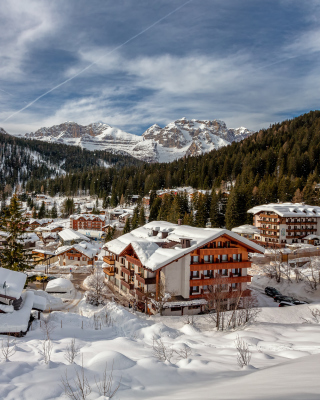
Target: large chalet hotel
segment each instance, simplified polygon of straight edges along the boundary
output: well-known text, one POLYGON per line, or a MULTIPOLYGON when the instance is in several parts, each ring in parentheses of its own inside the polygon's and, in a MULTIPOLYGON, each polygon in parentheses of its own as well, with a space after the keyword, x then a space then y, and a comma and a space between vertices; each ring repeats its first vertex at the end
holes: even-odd
POLYGON ((75 214, 70 216, 70 228, 76 230, 82 229, 91 230, 96 230, 101 231, 103 227, 105 224, 105 216, 103 215, 87 214, 75 214))
POLYGON ((259 233, 255 234, 254 239, 261 243, 262 245, 275 243, 281 245, 304 242, 318 242, 320 238, 320 207, 307 205, 298 203, 274 203, 254 207, 247 212, 253 213, 253 225, 259 229, 259 233))
MULTIPOLYGON (((158 221, 153 221, 105 244, 103 248, 107 253, 104 257, 106 279, 111 283, 122 293, 136 300, 143 300, 152 293, 156 299, 160 296, 162 290, 171 295, 171 300, 164 304, 164 314, 180 315, 187 314, 196 314, 203 311, 210 288, 217 284, 221 285, 226 308, 230 307, 239 296, 249 296, 251 291, 247 289, 247 283, 251 282, 251 277, 246 273, 251 264, 248 258, 248 252, 264 253, 264 248, 249 240, 225 229, 211 229, 197 228, 158 221)), ((151 305, 150 312, 155 312, 151 305)))

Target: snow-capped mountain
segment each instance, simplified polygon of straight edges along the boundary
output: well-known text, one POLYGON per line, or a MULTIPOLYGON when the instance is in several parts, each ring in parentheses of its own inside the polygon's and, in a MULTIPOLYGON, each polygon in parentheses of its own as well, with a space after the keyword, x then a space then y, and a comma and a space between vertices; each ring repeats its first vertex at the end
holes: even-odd
POLYGON ((158 125, 153 125, 149 128, 140 136, 128 133, 121 130, 102 123, 96 123, 85 126, 80 125, 74 122, 67 122, 47 128, 42 128, 35 132, 25 134, 24 137, 53 142, 58 142, 71 145, 77 145, 90 150, 105 150, 122 154, 128 154, 141 160, 148 162, 169 162, 187 155, 198 155, 227 145, 234 141, 239 141, 249 136, 253 132, 245 128, 229 129, 223 121, 215 120, 211 121, 205 120, 189 120, 183 118, 173 122, 162 128, 158 125))

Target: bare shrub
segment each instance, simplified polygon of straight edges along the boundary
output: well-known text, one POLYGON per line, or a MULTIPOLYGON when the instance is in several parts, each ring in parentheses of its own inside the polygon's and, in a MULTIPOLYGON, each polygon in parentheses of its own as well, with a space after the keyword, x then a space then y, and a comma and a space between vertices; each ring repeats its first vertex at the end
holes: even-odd
POLYGON ((41 329, 43 333, 45 338, 50 339, 52 333, 56 328, 56 324, 52 321, 50 313, 48 316, 42 318, 41 321, 41 329))
POLYGON ((171 346, 165 345, 161 338, 157 339, 153 338, 153 353, 154 357, 158 359, 160 361, 166 361, 170 362, 170 361, 173 356, 173 350, 171 346))
POLYGON ((16 341, 15 337, 11 337, 10 335, 7 335, 6 339, 2 339, 1 344, 1 349, 2 357, 6 362, 10 361, 10 357, 14 355, 16 351, 16 341))
POLYGON ((80 346, 79 348, 76 344, 75 338, 72 338, 70 342, 67 346, 66 348, 65 359, 71 364, 73 364, 76 357, 80 352, 80 346))
POLYGON ((65 393, 70 399, 75 400, 86 400, 90 394, 92 390, 88 380, 85 375, 85 371, 83 365, 83 357, 82 362, 80 369, 80 371, 75 368, 75 372, 76 376, 72 381, 68 379, 67 370, 66 371, 65 377, 61 377, 61 381, 64 388, 65 393))
POLYGON ((89 304, 97 306, 101 304, 104 305, 107 301, 106 297, 108 292, 108 290, 104 282, 104 275, 100 267, 95 267, 92 274, 87 278, 86 282, 89 289, 86 293, 86 300, 89 304))
POLYGON ((309 267, 306 273, 302 274, 303 279, 308 286, 310 290, 311 291, 315 291, 320 283, 320 261, 319 257, 313 257, 309 263, 309 267))
POLYGON ((53 344, 51 340, 48 337, 43 340, 42 339, 41 347, 39 351, 39 353, 43 356, 45 364, 49 364, 51 359, 51 355, 53 348, 53 344))
POLYGON ((191 348, 188 345, 184 344, 184 346, 180 349, 175 349, 174 351, 180 359, 185 359, 189 358, 192 352, 191 348))
POLYGON ((309 322, 319 323, 320 321, 320 310, 318 309, 311 309, 309 306, 308 308, 311 314, 312 318, 311 322, 309 319, 308 319, 301 317, 304 323, 311 323, 309 322))
POLYGON ((235 344, 237 351, 237 359, 238 365, 242 368, 249 365, 251 358, 251 353, 249 349, 248 345, 242 338, 241 340, 239 336, 238 335, 236 341, 235 339, 235 344))
MULTIPOLYGON (((71 380, 68 378, 67 371, 65 377, 61 377, 61 382, 64 389, 66 395, 72 400, 86 400, 91 393, 92 389, 88 379, 85 374, 85 370, 83 366, 83 357, 80 369, 75 368, 75 378, 71 380)), ((114 384, 113 372, 114 370, 112 363, 112 369, 108 374, 107 364, 105 368, 102 377, 95 377, 95 381, 99 395, 111 399, 115 396, 120 386, 121 382, 121 378, 117 384, 114 384)))
POLYGON ((188 324, 194 326, 195 324, 195 320, 194 315, 185 315, 182 319, 182 320, 184 324, 188 324))
POLYGON ((120 387, 122 377, 116 385, 114 385, 113 371, 114 371, 113 363, 110 373, 108 373, 107 368, 107 363, 102 376, 102 377, 98 379, 95 376, 95 382, 100 396, 104 396, 108 398, 108 399, 112 399, 115 395, 120 387))

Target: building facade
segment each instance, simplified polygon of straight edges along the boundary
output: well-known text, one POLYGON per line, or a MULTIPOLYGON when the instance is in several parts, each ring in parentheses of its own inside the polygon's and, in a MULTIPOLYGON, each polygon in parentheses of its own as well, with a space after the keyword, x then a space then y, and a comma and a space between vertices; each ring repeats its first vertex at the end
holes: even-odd
MULTIPOLYGON (((165 294, 171 295, 174 306, 170 307, 170 301, 166 305, 165 313, 174 315, 191 314, 196 314, 203 311, 205 303, 197 300, 205 300, 210 296, 210 292, 217 284, 221 289, 226 308, 230 307, 237 298, 251 295, 246 285, 251 281, 251 277, 246 273, 251 264, 248 258, 248 252, 265 252, 260 246, 232 232, 222 229, 204 229, 172 224, 167 222, 153 221, 131 232, 105 244, 104 248, 108 254, 104 256, 106 279, 122 293, 138 301, 143 301, 148 298, 160 299, 165 294)), ((151 302, 150 312, 156 312, 151 302)))
POLYGON ((105 224, 105 216, 101 215, 89 214, 75 214, 70 216, 70 228, 76 230, 80 229, 89 230, 102 230, 102 228, 105 224))
POLYGON ((255 239, 262 244, 278 244, 282 245, 303 242, 305 237, 312 235, 320 235, 320 207, 307 205, 298 203, 272 203, 265 205, 257 206, 247 211, 253 214, 253 225, 260 229, 260 234, 255 234, 255 239))

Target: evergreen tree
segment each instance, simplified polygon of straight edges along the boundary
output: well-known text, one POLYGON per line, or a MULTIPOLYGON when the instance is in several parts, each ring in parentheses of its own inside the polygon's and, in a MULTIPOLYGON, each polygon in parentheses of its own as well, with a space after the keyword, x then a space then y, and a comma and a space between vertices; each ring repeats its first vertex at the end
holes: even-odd
POLYGON ((234 227, 241 225, 245 222, 247 212, 246 207, 245 196, 241 192, 237 186, 231 190, 227 205, 225 218, 226 220, 226 225, 227 229, 231 229, 234 227))
POLYGON ((146 221, 145 216, 145 211, 143 205, 140 209, 139 218, 139 226, 141 226, 145 225, 146 221))
POLYGON ((32 210, 32 218, 36 219, 37 217, 37 212, 35 206, 34 206, 32 210))
POLYGON ((194 217, 192 212, 190 213, 185 213, 185 214, 182 220, 182 224, 185 225, 194 226, 194 217))
POLYGON ((133 230, 137 228, 138 228, 139 224, 139 208, 136 206, 134 210, 134 211, 131 223, 131 230, 133 230))
POLYGON ((176 195, 174 199, 168 215, 167 218, 168 221, 176 224, 180 218, 180 204, 178 195, 176 195))
POLYGON ((33 267, 31 251, 24 249, 23 238, 24 232, 22 227, 25 220, 22 215, 21 206, 16 196, 13 196, 10 203, 10 206, 4 209, 0 217, 0 229, 8 233, 7 243, 1 251, 0 254, 1 266, 4 268, 20 271, 33 267))
POLYGON ((213 190, 212 188, 210 214, 209 212, 210 217, 211 227, 214 228, 219 228, 221 227, 220 223, 221 223, 220 211, 219 202, 219 198, 214 189, 213 190))
MULTIPOLYGON (((107 231, 106 238, 105 236, 105 241, 106 243, 114 239, 115 233, 116 233, 116 229, 113 225, 113 227, 109 227, 107 231)), ((126 233, 128 232, 124 232, 122 233, 126 233)), ((129 219, 130 218, 126 219, 129 220, 129 219)))
POLYGON ((54 202, 51 212, 51 218, 55 219, 56 218, 58 217, 57 206, 56 207, 56 202, 54 202))
POLYGON ((153 202, 152 206, 150 209, 149 222, 156 220, 158 220, 157 219, 161 205, 162 200, 161 199, 160 197, 156 197, 153 202))
POLYGON ((110 202, 110 203, 112 207, 116 207, 118 204, 118 199, 117 194, 114 188, 113 188, 111 197, 110 202))
POLYGON ((151 190, 150 194, 150 198, 149 205, 150 209, 152 208, 154 201, 157 197, 156 191, 155 190, 151 190))
POLYGON ((40 219, 45 218, 46 212, 45 205, 44 201, 42 201, 40 209, 38 214, 38 218, 40 219))
POLYGON ((123 234, 129 233, 131 231, 131 227, 130 218, 127 218, 125 224, 124 228, 123 229, 123 234))

